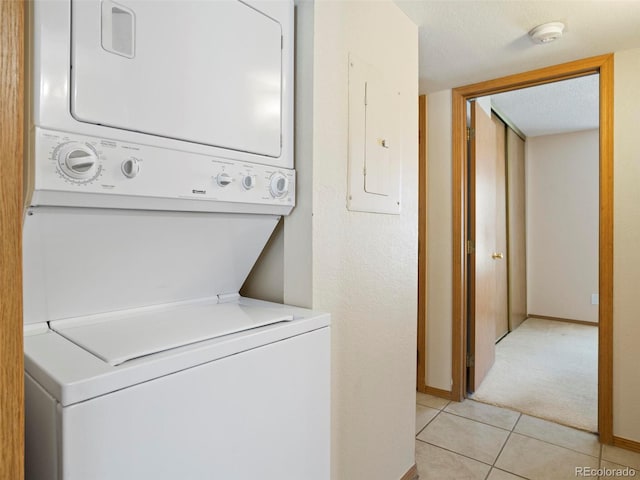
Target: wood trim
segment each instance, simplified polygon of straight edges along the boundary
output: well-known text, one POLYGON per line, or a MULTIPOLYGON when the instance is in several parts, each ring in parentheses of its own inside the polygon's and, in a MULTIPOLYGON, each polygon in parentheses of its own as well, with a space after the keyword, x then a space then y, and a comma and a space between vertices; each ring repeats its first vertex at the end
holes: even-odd
POLYGON ((527 314, 527 318, 534 318, 543 319, 561 322, 592 326, 598 327, 598 322, 593 322, 580 320, 570 319, 558 317, 549 316, 534 314, 527 314))
POLYGON ((418 218, 418 308, 417 331, 417 370, 416 387, 418 391, 423 392, 426 385, 426 329, 427 315, 426 311, 427 293, 427 137, 428 128, 427 117, 427 95, 421 95, 418 100, 419 114, 419 155, 418 159, 419 169, 418 175, 419 179, 418 218))
POLYGON ((24 479, 24 372, 23 368, 22 283, 21 269, 23 138, 24 88, 24 2, 14 1, 0 2, 0 190, 0 288, 2 296, 0 303, 0 406, 0 453, 0 478, 20 480, 24 479))
POLYGON ((452 387, 451 396, 452 400, 463 401, 465 394, 466 377, 465 366, 467 327, 466 302, 467 291, 465 261, 465 244, 467 236, 466 218, 467 214, 467 171, 466 167, 467 145, 465 132, 466 118, 466 98, 455 88, 452 92, 452 162, 452 175, 453 179, 452 192, 452 227, 453 231, 452 242, 453 267, 452 278, 453 289, 452 294, 453 303, 452 308, 453 323, 452 328, 452 387))
POLYGON ((455 89, 456 92, 467 100, 486 95, 493 94, 549 83, 560 80, 564 80, 598 73, 600 68, 608 61, 612 59, 613 54, 604 54, 606 55, 597 56, 552 66, 529 71, 461 87, 455 89))
POLYGON ((466 290, 464 244, 467 237, 466 226, 466 190, 468 181, 466 177, 466 160, 467 150, 465 134, 466 122, 466 101, 480 96, 599 73, 600 77, 600 206, 599 241, 599 293, 600 297, 599 314, 598 409, 598 426, 601 443, 613 443, 613 223, 613 54, 607 54, 509 76, 458 88, 452 90, 452 124, 453 258, 452 353, 452 398, 463 399, 466 374, 464 363, 466 340, 466 290))
POLYGON ((609 445, 613 440, 613 300, 613 227, 613 200, 614 122, 613 118, 614 92, 614 55, 608 55, 603 60, 599 70, 600 76, 600 129, 600 208, 599 231, 599 320, 598 393, 598 418, 600 441, 609 445))
POLYGON ((449 400, 454 400, 453 395, 451 391, 444 390, 433 387, 427 386, 425 384, 425 390, 421 393, 424 393, 449 400))
POLYGON ((417 466, 415 463, 401 478, 400 480, 414 480, 418 478, 418 473, 417 466))
POLYGON ((640 453, 640 442, 623 438, 621 437, 613 436, 612 443, 615 446, 632 451, 640 453))

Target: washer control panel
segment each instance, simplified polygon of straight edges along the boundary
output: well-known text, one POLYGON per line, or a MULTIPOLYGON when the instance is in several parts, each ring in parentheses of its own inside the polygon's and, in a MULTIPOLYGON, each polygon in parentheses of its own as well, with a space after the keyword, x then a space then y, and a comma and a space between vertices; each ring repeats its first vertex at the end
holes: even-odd
POLYGON ((35 134, 35 191, 74 192, 140 197, 192 199, 251 204, 293 206, 295 198, 295 171, 234 160, 123 142, 51 131, 37 128, 35 134))

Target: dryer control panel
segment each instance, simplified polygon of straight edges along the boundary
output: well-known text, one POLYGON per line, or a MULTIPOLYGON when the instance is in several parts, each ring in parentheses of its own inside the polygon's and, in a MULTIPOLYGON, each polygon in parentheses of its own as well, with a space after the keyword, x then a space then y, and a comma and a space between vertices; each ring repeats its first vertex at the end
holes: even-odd
POLYGON ((141 145, 101 138, 78 135, 36 128, 32 164, 35 184, 31 205, 61 205, 148 209, 251 212, 255 210, 240 205, 263 206, 254 213, 289 213, 295 202, 295 171, 206 155, 141 145), (264 210, 270 206, 278 208, 264 210))

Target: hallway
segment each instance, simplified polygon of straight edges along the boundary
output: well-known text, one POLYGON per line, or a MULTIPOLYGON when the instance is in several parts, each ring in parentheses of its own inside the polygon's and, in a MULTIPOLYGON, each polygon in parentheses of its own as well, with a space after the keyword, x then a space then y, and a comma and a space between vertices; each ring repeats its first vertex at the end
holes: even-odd
MULTIPOLYGON (((605 480, 616 477, 615 470, 628 468, 640 471, 640 454, 607 445, 600 445, 596 435, 567 427, 509 410, 469 400, 459 403, 417 392, 416 419, 416 460, 421 480, 517 480, 523 478, 533 480, 559 480, 580 478, 577 468, 584 468, 582 477, 605 480), (609 469, 608 475, 598 477, 585 469, 609 469)), ((630 471, 626 476, 634 476, 630 471)))
POLYGON ((496 361, 480 386, 470 398, 484 403, 513 409, 526 414, 590 432, 597 432, 598 358, 598 329, 596 325, 584 325, 529 317, 519 328, 504 337, 496 346, 496 361))

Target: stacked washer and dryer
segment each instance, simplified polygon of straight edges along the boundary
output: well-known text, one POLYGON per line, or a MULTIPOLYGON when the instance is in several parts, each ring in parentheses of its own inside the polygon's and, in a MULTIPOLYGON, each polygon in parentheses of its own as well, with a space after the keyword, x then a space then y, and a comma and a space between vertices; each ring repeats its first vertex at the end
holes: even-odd
POLYGON ((145 0, 36 0, 29 5, 29 142, 24 229, 24 292, 27 479, 59 480, 198 479, 325 480, 329 478, 329 314, 241 297, 238 292, 282 215, 288 215, 294 206, 296 181, 293 166, 293 1, 179 0, 152 2, 145 0))

